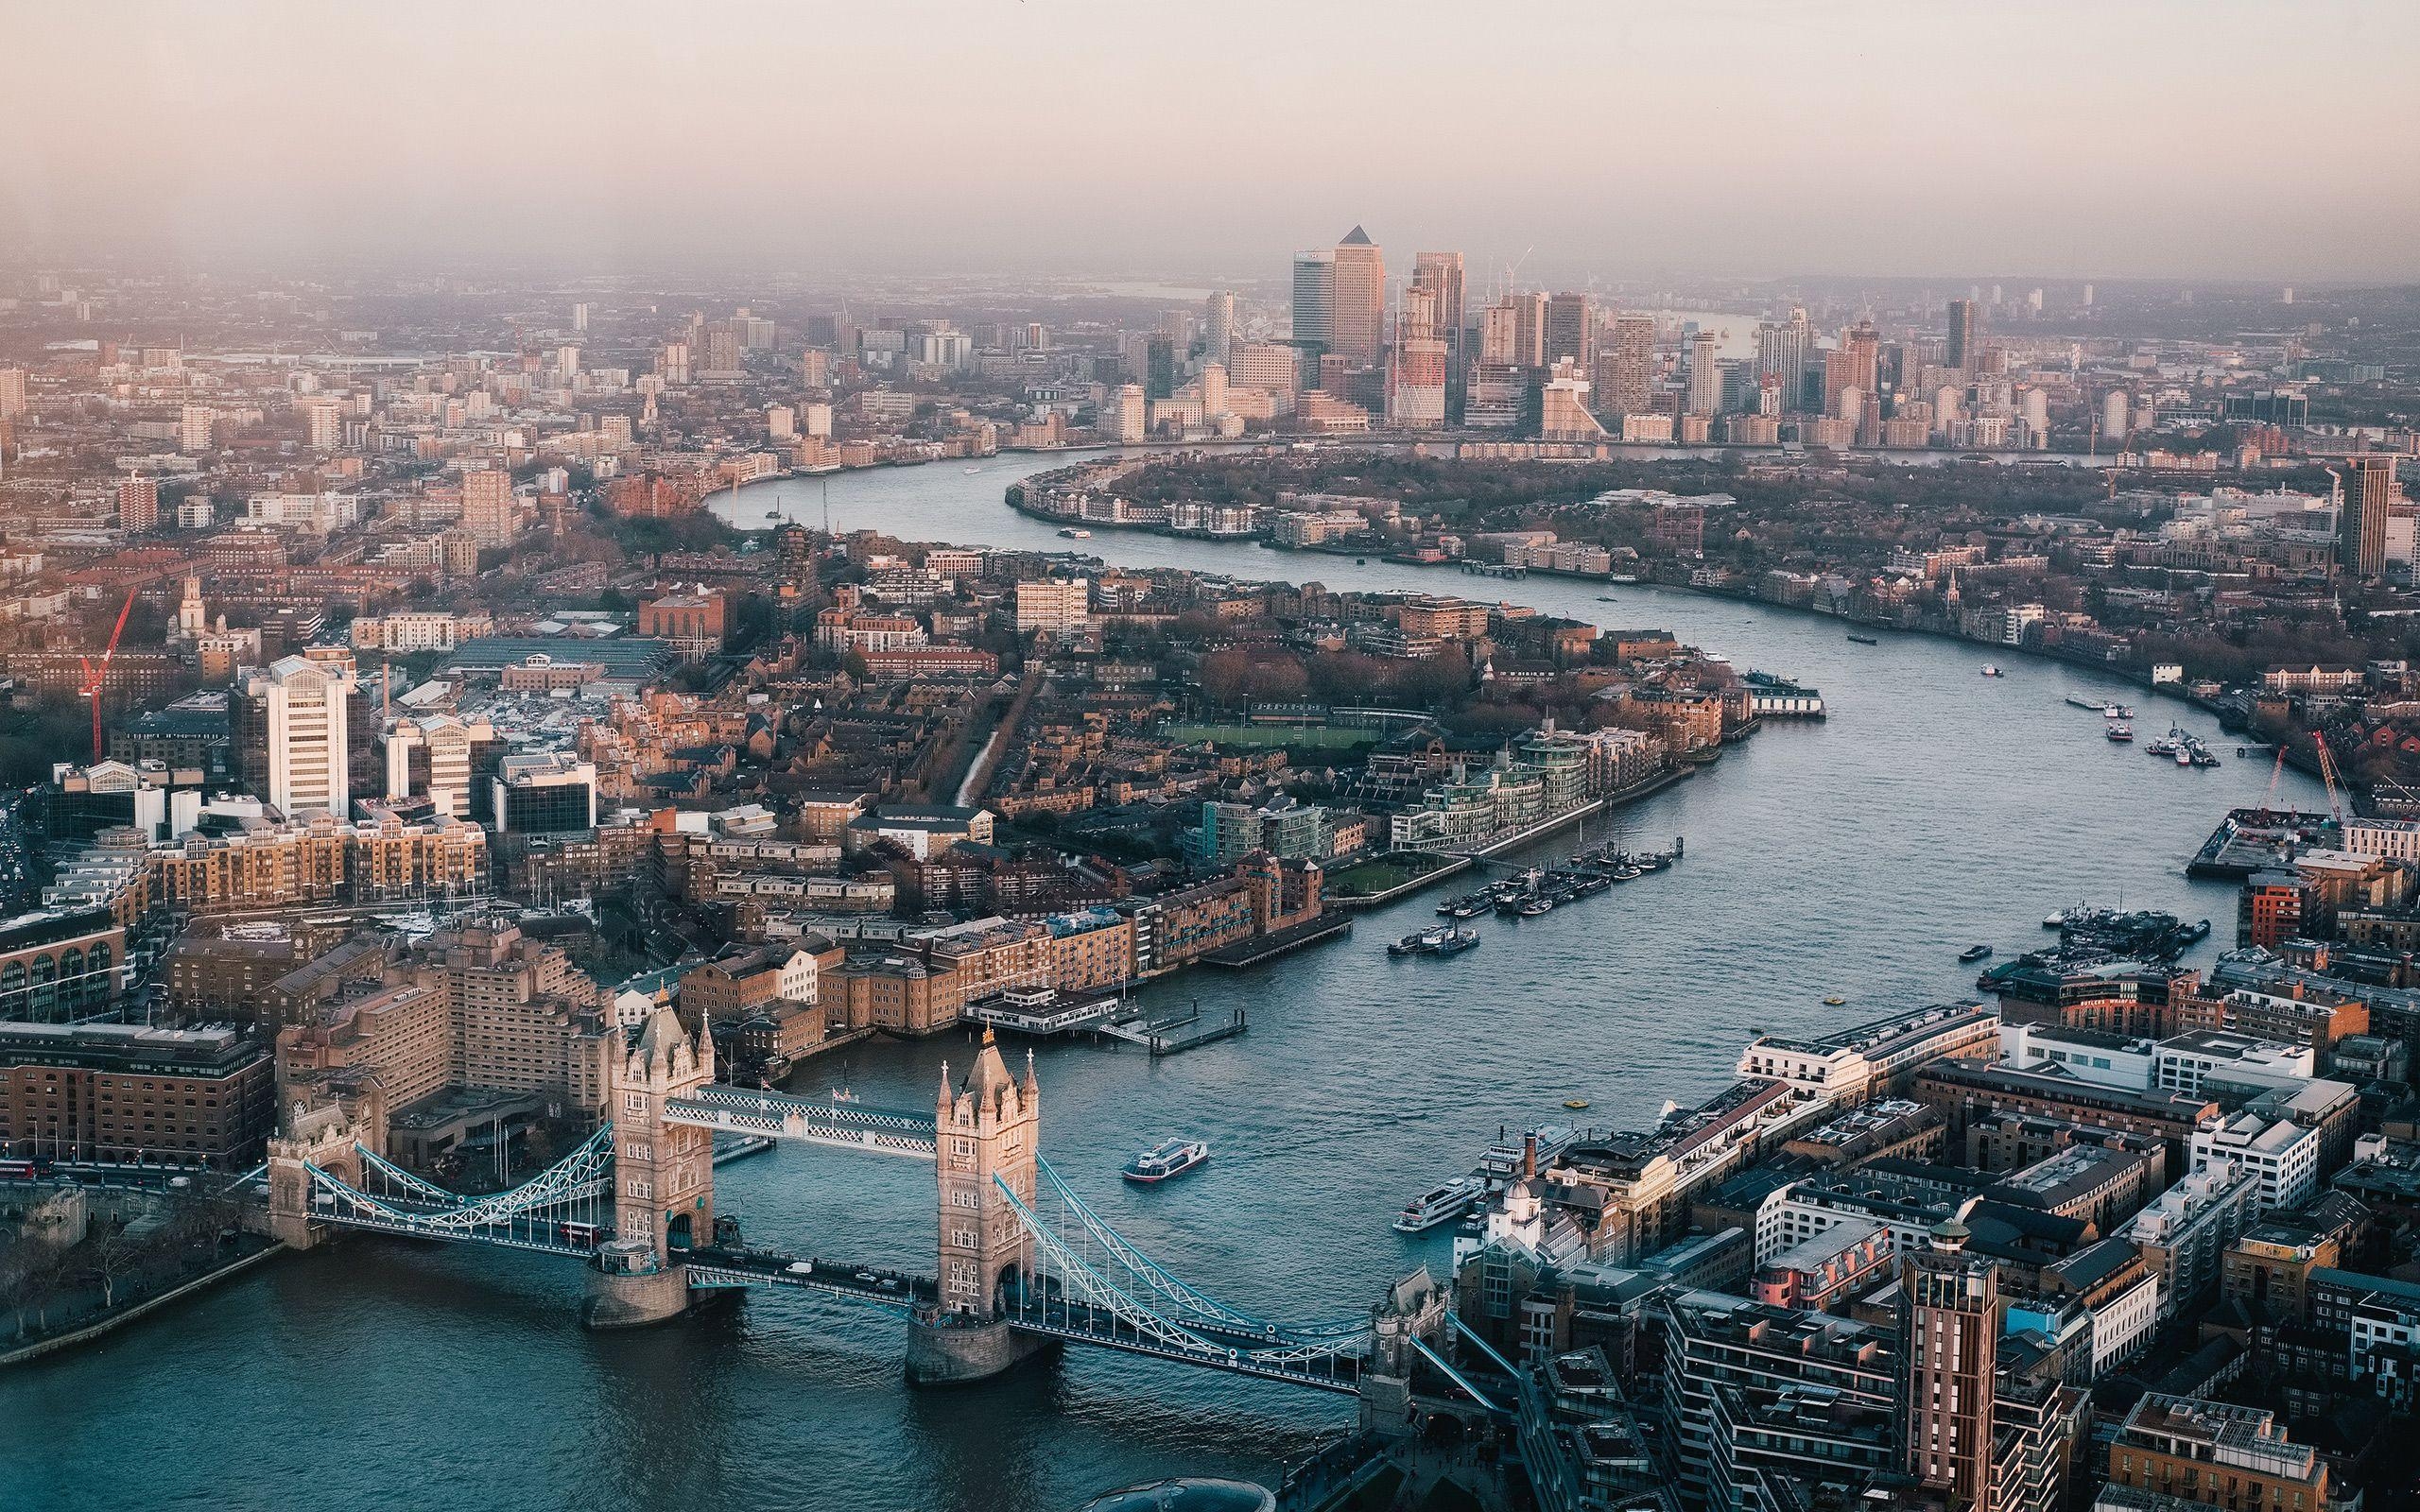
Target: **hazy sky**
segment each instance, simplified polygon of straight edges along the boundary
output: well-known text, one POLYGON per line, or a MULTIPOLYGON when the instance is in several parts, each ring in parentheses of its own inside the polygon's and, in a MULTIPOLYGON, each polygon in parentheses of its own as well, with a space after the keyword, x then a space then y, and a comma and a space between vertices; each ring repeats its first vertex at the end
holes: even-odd
POLYGON ((1330 242, 1357 220, 1405 266, 1415 248, 1461 248, 1480 273, 1537 248, 1525 273, 1630 278, 1683 273, 2321 279, 2420 278, 2420 0, 1661 0, 1577 5, 1115 0, 867 0, 866 4, 349 0, 0 0, 0 253, 60 257, 114 249, 216 260, 360 255, 452 269, 536 257, 559 267, 1280 274, 1290 248, 1330 242))

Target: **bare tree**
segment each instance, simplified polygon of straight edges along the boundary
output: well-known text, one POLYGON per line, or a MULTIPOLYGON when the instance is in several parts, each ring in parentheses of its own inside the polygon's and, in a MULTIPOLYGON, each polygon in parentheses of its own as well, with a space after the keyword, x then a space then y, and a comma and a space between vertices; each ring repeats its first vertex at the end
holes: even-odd
POLYGON ((101 1286, 105 1308, 114 1307, 117 1284, 142 1268, 155 1253, 157 1239, 152 1233, 135 1234, 127 1225, 121 1225, 108 1232, 90 1239, 83 1247, 86 1273, 101 1286))
POLYGON ((65 1247, 39 1240, 26 1240, 15 1245, 0 1257, 0 1297, 6 1297, 20 1337, 25 1333, 24 1315, 28 1310, 36 1314, 36 1331, 46 1331, 48 1310, 57 1300, 67 1275, 65 1247))

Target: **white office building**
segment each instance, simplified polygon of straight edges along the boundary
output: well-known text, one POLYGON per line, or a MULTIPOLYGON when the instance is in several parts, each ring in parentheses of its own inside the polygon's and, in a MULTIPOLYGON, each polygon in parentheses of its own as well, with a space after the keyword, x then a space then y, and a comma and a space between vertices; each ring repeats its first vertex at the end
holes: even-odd
POLYGON ((326 661, 289 656, 251 672, 244 691, 259 706, 268 760, 269 802, 290 816, 309 810, 323 810, 342 819, 349 814, 347 700, 355 688, 355 674, 350 661, 326 661))
POLYGON ((2197 1128, 2190 1139, 2191 1170, 2201 1173, 2222 1160, 2238 1163, 2255 1177, 2252 1216, 2257 1217, 2273 1209, 2296 1207, 2310 1197, 2316 1188, 2319 1171, 2320 1131, 2283 1120, 2272 1122, 2244 1110, 2197 1128))

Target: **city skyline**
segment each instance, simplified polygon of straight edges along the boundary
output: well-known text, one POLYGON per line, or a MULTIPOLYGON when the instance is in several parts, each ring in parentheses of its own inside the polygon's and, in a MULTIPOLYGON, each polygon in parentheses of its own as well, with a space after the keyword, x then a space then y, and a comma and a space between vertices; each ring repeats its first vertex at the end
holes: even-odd
MULTIPOLYGON (((0 150, 0 255, 59 259, 111 253, 202 264, 370 260, 441 269, 513 263, 814 273, 1070 270, 1229 279, 1360 220, 1383 245, 1465 248, 1475 275, 1521 261, 1543 282, 1656 276, 2094 277, 2359 282, 2410 277, 2420 229, 2420 163, 2357 148, 2420 136, 2408 94, 2343 87, 2346 72, 2391 77, 2420 51, 2409 13, 2360 0, 2314 13, 2255 6, 2055 7, 2028 26, 1987 29, 1955 10, 1892 5, 1781 7, 1740 2, 1680 14, 1533 8, 1515 16, 1557 43, 1505 64, 1480 38, 1467 53, 1383 45, 1363 13, 1231 9, 1216 33, 1184 17, 1071 3, 856 11, 735 7, 675 22, 633 9, 522 6, 469 27, 359 9, 253 4, 215 11, 211 32, 187 36, 168 7, 27 15, 0 78, 33 127, 0 150), (2254 201, 2229 154, 2188 145, 2253 102, 2299 95, 2326 99, 2325 135, 2357 150, 2308 153, 2254 201), (1134 109, 1072 140, 1068 101, 1107 99, 1134 109)), ((1392 25, 1451 33, 1453 12, 1389 12, 1392 25)))

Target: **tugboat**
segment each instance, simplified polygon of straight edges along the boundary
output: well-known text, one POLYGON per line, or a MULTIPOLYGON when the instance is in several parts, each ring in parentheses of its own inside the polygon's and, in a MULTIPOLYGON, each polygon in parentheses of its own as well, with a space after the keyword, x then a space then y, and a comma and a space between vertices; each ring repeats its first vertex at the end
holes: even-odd
POLYGON ((1986 958, 1994 954, 1994 946, 1978 943, 1960 953, 1958 959, 1962 963, 1973 963, 1986 958))
POLYGON ((1419 1233, 1452 1220, 1476 1203, 1485 1193, 1485 1182, 1474 1177, 1463 1177, 1440 1185, 1412 1199, 1393 1221, 1392 1227, 1399 1232, 1419 1233))
POLYGON ((1466 952, 1481 943, 1482 936, 1476 931, 1464 931, 1458 928, 1448 930, 1434 944, 1431 953, 1441 957, 1447 957, 1466 952))
POLYGON ((1206 1143, 1199 1141, 1170 1140, 1137 1155, 1120 1172, 1127 1181, 1141 1184, 1155 1184, 1187 1172, 1209 1159, 1210 1151, 1206 1143))

